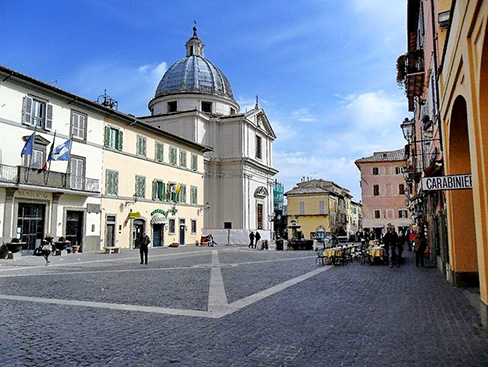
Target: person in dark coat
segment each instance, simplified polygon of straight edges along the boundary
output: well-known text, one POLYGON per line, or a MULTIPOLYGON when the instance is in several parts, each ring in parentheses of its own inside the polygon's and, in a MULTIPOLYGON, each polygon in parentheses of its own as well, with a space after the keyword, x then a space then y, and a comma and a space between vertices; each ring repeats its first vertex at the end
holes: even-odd
POLYGON ((417 229, 417 233, 414 239, 414 248, 416 256, 416 267, 420 266, 424 267, 424 253, 427 246, 427 242, 424 234, 424 230, 423 226, 419 225, 417 229))
POLYGON ((394 263, 400 268, 400 264, 398 254, 398 245, 399 239, 397 234, 393 225, 389 224, 387 231, 383 239, 384 240, 385 248, 388 248, 389 267, 392 268, 394 263))
POLYGON ((251 231, 249 235, 250 242, 248 247, 251 248, 253 248, 254 244, 254 239, 255 237, 254 232, 251 231))
POLYGON ((141 264, 145 263, 147 266, 148 260, 148 245, 149 245, 151 241, 149 237, 146 233, 147 232, 143 231, 140 246, 140 256, 141 260, 140 264, 141 264))
POLYGON ((257 248, 258 243, 261 237, 258 231, 256 231, 255 240, 254 248, 257 248))
POLYGON ((44 257, 46 262, 45 263, 46 267, 50 262, 49 257, 53 251, 53 237, 48 233, 47 233, 43 241, 43 243, 41 249, 42 256, 44 257))

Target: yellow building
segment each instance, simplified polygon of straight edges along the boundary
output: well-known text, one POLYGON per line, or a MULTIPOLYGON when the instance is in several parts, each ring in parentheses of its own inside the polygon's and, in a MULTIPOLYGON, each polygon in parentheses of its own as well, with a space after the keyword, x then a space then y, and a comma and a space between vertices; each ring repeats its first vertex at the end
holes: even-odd
MULTIPOLYGON (((346 235, 348 218, 347 217, 346 207, 352 198, 348 190, 341 187, 330 181, 320 180, 315 180, 301 181, 291 190, 284 194, 287 198, 288 222, 289 227, 293 221, 300 226, 298 229, 299 234, 310 240, 317 232, 333 233, 341 235, 346 235)), ((293 239, 292 229, 288 230, 288 238, 293 239)))
POLYGON ((475 0, 451 2, 449 27, 442 51, 442 62, 440 68, 440 112, 442 123, 446 175, 465 174, 472 174, 472 190, 446 191, 448 224, 449 252, 448 277, 456 285, 479 285, 480 298, 479 307, 483 324, 488 325, 488 144, 488 21, 488 1, 475 0))
POLYGON ((102 247, 138 248, 142 232, 146 231, 152 240, 152 246, 167 246, 172 243, 185 244, 194 244, 200 240, 204 211, 204 190, 203 153, 212 149, 186 140, 145 124, 131 116, 115 111, 105 119, 102 185, 102 247))

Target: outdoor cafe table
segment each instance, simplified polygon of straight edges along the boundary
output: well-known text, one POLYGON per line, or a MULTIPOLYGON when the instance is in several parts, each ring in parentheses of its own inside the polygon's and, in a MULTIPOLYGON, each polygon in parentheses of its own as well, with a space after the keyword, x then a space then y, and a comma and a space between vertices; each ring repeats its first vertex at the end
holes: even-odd
POLYGON ((380 259, 383 260, 384 254, 384 247, 380 246, 372 246, 374 247, 369 247, 368 250, 367 249, 369 255, 374 259, 375 257, 380 259))
POLYGON ((324 250, 323 255, 324 257, 331 258, 335 256, 342 256, 343 249, 341 248, 343 247, 335 247, 333 248, 329 248, 324 250))

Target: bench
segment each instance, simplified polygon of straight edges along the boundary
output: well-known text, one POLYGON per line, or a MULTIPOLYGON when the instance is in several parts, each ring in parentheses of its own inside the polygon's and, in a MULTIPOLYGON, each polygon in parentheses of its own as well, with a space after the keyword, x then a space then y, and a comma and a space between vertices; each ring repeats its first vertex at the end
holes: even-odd
POLYGON ((120 252, 120 248, 118 247, 104 247, 105 253, 108 254, 114 253, 118 253, 120 252))

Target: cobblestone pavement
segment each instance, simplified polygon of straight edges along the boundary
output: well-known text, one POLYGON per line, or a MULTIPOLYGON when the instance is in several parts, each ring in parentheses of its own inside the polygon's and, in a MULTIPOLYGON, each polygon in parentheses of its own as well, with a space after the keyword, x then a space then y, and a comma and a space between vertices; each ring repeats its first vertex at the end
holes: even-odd
POLYGON ((406 251, 406 263, 400 268, 353 263, 345 266, 317 266, 313 252, 256 251, 241 246, 208 248, 190 247, 150 249, 149 265, 140 265, 138 252, 128 250, 119 254, 75 254, 52 258, 50 266, 44 266, 42 257, 24 256, 16 261, 0 260, 0 366, 324 366, 488 366, 488 331, 480 327, 478 316, 459 290, 450 286, 436 268, 415 268, 410 253, 406 251))

